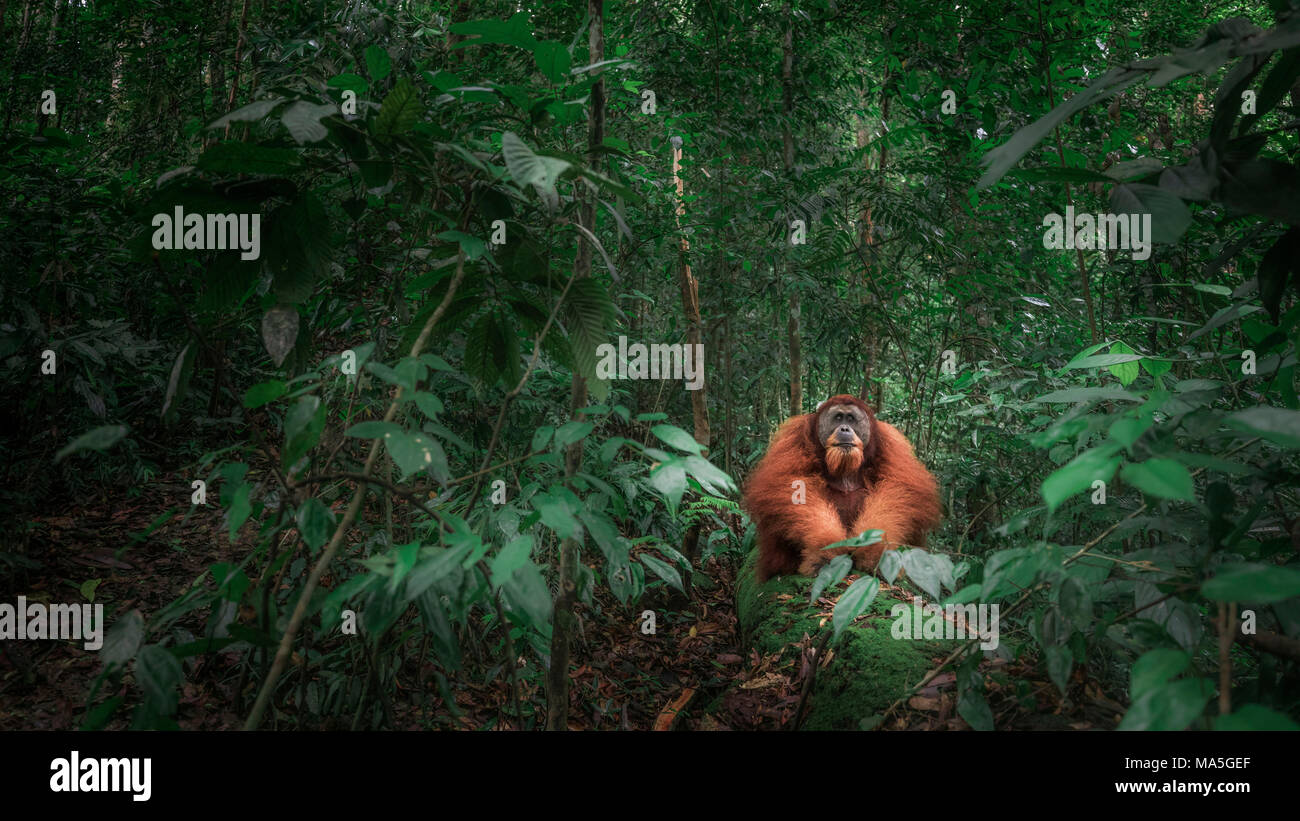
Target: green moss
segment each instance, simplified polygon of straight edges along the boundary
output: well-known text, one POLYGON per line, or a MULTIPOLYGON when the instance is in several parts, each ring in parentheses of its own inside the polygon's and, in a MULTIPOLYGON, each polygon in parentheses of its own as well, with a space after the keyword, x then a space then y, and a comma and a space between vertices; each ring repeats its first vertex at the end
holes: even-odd
MULTIPOLYGON (((892 638, 890 610, 897 601, 881 595, 872 604, 868 616, 851 626, 831 646, 834 654, 829 664, 818 672, 804 725, 805 729, 857 729, 861 720, 881 712, 933 668, 936 659, 956 645, 952 642, 901 640, 892 638)), ((805 633, 816 638, 831 625, 820 626, 823 612, 809 604, 808 597, 813 579, 799 576, 777 577, 760 586, 753 575, 757 552, 753 551, 742 566, 736 589, 738 622, 744 647, 765 654, 781 652, 784 660, 798 659, 795 647, 805 633)), ((843 583, 829 592, 833 595, 845 589, 843 583)))

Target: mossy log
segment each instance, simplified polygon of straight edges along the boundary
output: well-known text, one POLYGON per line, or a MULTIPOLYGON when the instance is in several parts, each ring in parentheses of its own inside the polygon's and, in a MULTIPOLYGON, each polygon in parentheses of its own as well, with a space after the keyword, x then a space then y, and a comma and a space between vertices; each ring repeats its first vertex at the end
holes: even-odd
MULTIPOLYGON (((896 639, 892 634, 891 608, 900 602, 882 589, 867 611, 830 644, 831 656, 827 665, 818 669, 801 729, 824 730, 859 729, 920 681, 956 644, 951 641, 896 639)), ((778 653, 798 664, 800 642, 805 634, 819 642, 824 632, 831 630, 831 607, 808 602, 813 579, 801 576, 779 576, 759 585, 753 573, 758 553, 755 549, 743 563, 736 586, 737 612, 741 640, 746 650, 755 650, 761 655, 778 653)), ((847 580, 823 592, 822 598, 834 601, 847 585, 847 580)))

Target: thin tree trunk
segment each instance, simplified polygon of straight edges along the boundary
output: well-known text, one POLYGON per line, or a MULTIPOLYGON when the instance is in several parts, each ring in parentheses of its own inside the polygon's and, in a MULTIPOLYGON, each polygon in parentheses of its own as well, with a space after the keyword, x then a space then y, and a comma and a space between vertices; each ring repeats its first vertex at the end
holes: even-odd
MULTIPOLYGON (((679 286, 688 328, 687 337, 688 350, 695 356, 697 352, 702 352, 702 322, 699 303, 698 282, 692 272, 689 262, 689 242, 683 235, 679 241, 679 286)), ((706 457, 711 441, 711 437, 704 380, 703 357, 700 353, 695 362, 700 374, 701 384, 698 390, 690 391, 693 411, 694 439, 703 446, 706 457)), ((685 212, 683 201, 684 183, 680 176, 680 164, 682 153, 680 140, 674 139, 672 151, 672 172, 677 201, 675 212, 677 225, 679 229, 685 212)), ((683 539, 682 554, 694 565, 698 552, 698 545, 701 528, 698 523, 689 527, 683 539)), ((684 586, 688 596, 691 590, 689 575, 684 586)))
MULTIPOLYGON (((547 674, 547 705, 546 730, 568 730, 569 672, 572 642, 576 621, 573 611, 575 601, 579 543, 576 539, 566 538, 561 541, 558 571, 559 589, 554 601, 550 664, 547 674)), ((588 127, 588 162, 595 168, 604 138, 605 99, 603 77, 593 85, 590 100, 588 127)), ((603 17, 603 0, 588 0, 590 63, 597 63, 604 58, 603 17)), ((585 237, 579 237, 575 261, 574 280, 591 276, 593 249, 585 237)), ((585 378, 575 373, 571 397, 571 409, 574 420, 583 419, 580 409, 586 406, 588 390, 585 378)), ((574 442, 567 447, 565 455, 565 480, 571 480, 582 467, 582 442, 574 442)), ((595 235, 596 201, 589 193, 580 207, 580 223, 595 235)))
MULTIPOLYGON (((233 75, 226 108, 227 112, 233 110, 238 93, 242 58, 242 52, 246 42, 247 25, 249 6, 249 0, 244 0, 238 34, 233 61, 233 75)), ((225 138, 229 138, 232 124, 228 122, 224 134, 225 138)))
MULTIPOLYGON (((783 166, 787 183, 792 183, 794 164, 794 149, 792 128, 793 100, 793 30, 791 6, 787 3, 785 7, 786 26, 783 37, 782 81, 783 95, 783 166)), ((800 339, 800 299, 797 291, 793 291, 789 298, 789 312, 787 328, 790 369, 790 416, 802 414, 803 400, 802 361, 800 339)), ((789 241, 787 232, 787 270, 789 270, 789 241)))

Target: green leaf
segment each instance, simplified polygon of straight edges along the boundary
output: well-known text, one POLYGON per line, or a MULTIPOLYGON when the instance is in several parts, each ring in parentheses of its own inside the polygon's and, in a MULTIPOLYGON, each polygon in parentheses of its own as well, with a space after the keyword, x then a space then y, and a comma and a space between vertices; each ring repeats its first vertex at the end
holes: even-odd
POLYGON ((300 506, 296 514, 296 524, 300 534, 305 542, 313 553, 324 544, 331 534, 335 525, 333 511, 318 499, 313 496, 300 506))
POLYGON ((296 343, 299 330, 300 317, 295 308, 289 305, 279 305, 266 312, 261 323, 262 338, 266 349, 276 367, 280 367, 296 343))
POLYGON ((364 52, 364 57, 368 73, 375 82, 381 81, 389 75, 392 67, 390 56, 385 49, 377 45, 369 45, 364 52))
POLYGON ((1182 731, 1200 716, 1206 704, 1213 695, 1214 688, 1207 679, 1192 678, 1171 682, 1152 689, 1133 701, 1117 729, 1122 730, 1182 731))
POLYGON ((901 553, 902 562, 909 579, 929 595, 931 599, 938 599, 942 596, 941 581, 942 571, 938 557, 930 555, 927 551, 920 549, 911 549, 901 553))
MULTIPOLYGON (((1117 352, 1112 349, 1111 353, 1081 357, 1073 360, 1062 367, 1061 372, 1074 369, 1107 367, 1115 374, 1115 366, 1130 364, 1136 369, 1137 363, 1145 357, 1130 350, 1123 352, 1117 352)), ((1116 346, 1123 346, 1123 343, 1115 343, 1116 346)))
POLYGON ((55 464, 74 453, 84 450, 104 451, 118 442, 127 434, 129 428, 124 425, 107 425, 92 429, 73 440, 57 452, 54 459, 55 464))
POLYGON ((1137 487, 1145 493, 1162 498, 1189 501, 1195 500, 1195 490, 1192 476, 1184 466, 1173 459, 1155 458, 1143 462, 1126 464, 1121 473, 1122 479, 1137 487))
POLYGON ((652 427, 651 432, 665 443, 675 448, 697 456, 702 454, 702 446, 688 433, 682 429, 672 425, 661 424, 652 427))
POLYGON ((287 390, 286 384, 278 379, 259 383, 250 388, 244 395, 243 404, 245 408, 251 409, 263 406, 282 396, 287 390))
POLYGON ((705 492, 715 495, 721 495, 736 491, 736 485, 730 476, 703 457, 691 455, 684 458, 684 464, 687 471, 699 481, 705 492))
MULTIPOLYGON (((609 382, 597 376, 598 348, 607 339, 616 314, 615 306, 604 286, 596 277, 587 277, 572 283, 564 308, 564 322, 573 356, 575 370, 587 379, 593 396, 601 401, 608 392, 609 382)), ((638 419, 638 421, 656 421, 667 417, 661 416, 654 419, 638 419)))
POLYGON ((153 644, 141 649, 136 659, 135 670, 136 682, 159 714, 169 715, 175 711, 178 705, 178 688, 183 676, 180 659, 159 645, 153 644))
POLYGON ((582 421, 571 421, 559 427, 554 436, 554 446, 556 450, 560 450, 572 444, 580 441, 590 434, 594 429, 594 423, 582 421))
MULTIPOLYGON (((1108 369, 1121 383, 1126 388, 1136 379, 1140 372, 1140 367, 1137 360, 1130 360, 1110 365, 1108 369)), ((1109 353, 1113 355, 1136 355, 1135 351, 1122 342, 1116 342, 1109 348, 1109 353)))
POLYGON ((1073 653, 1067 645, 1050 644, 1044 647, 1045 662, 1049 676, 1060 692, 1065 696, 1073 664, 1073 653))
POLYGON ((562 83, 568 75, 571 68, 571 56, 565 47, 560 43, 552 41, 543 41, 537 43, 534 51, 534 55, 538 68, 545 77, 553 83, 562 83))
POLYGON ((1107 443, 1080 454, 1064 466, 1051 474, 1042 482, 1041 493, 1050 511, 1055 511, 1064 501, 1080 491, 1091 487, 1093 482, 1098 480, 1109 482, 1121 460, 1115 453, 1119 446, 1114 443, 1107 443))
POLYGON ((461 668, 461 656, 459 642, 447 613, 442 604, 441 597, 430 591, 416 599, 422 622, 431 639, 430 643, 439 661, 446 670, 453 671, 461 668))
POLYGON ((461 48, 472 45, 495 44, 512 45, 531 50, 537 46, 529 13, 520 11, 506 21, 488 19, 469 21, 453 24, 450 29, 451 33, 462 35, 471 38, 458 43, 454 48, 461 48))
POLYGON ((396 423, 377 420, 358 423, 348 428, 344 435, 351 437, 370 439, 402 434, 406 431, 396 423))
POLYGON ((539 452, 546 448, 549 441, 555 430, 553 426, 540 426, 534 433, 531 444, 530 450, 534 452, 539 452))
POLYGON ((517 569, 509 581, 502 588, 503 596, 511 611, 523 614, 534 627, 541 629, 550 624, 552 605, 552 600, 545 581, 538 569, 532 562, 527 562, 524 566, 517 569))
POLYGON ((394 461, 402 471, 404 479, 426 469, 437 481, 444 482, 450 477, 445 453, 440 443, 425 433, 408 433, 403 431, 394 433, 385 434, 384 442, 394 461))
POLYGON ((473 261, 483 257, 487 251, 487 247, 482 238, 454 230, 448 230, 437 234, 436 238, 445 242, 453 242, 458 244, 468 260, 473 261))
POLYGON ((1154 423, 1154 418, 1150 415, 1145 415, 1138 417, 1121 417, 1111 424, 1108 433, 1110 438, 1126 448, 1131 447, 1154 423))
POLYGON ((251 512, 251 503, 250 498, 251 486, 241 482, 234 492, 227 515, 228 523, 228 534, 230 542, 234 542, 239 529, 248 518, 251 512))
POLYGON ((1135 700, 1163 685, 1189 668, 1191 664, 1191 657, 1181 650, 1170 648, 1158 648, 1145 653, 1133 663, 1130 675, 1130 697, 1135 700))
POLYGON ((356 93, 358 97, 362 96, 368 91, 369 85, 365 79, 359 75, 350 73, 343 73, 336 76, 327 81, 327 86, 344 90, 350 90, 356 93))
POLYGON ((1231 714, 1217 716, 1213 729, 1218 731, 1300 731, 1300 725, 1287 716, 1262 705, 1248 704, 1239 707, 1231 714))
POLYGON ((414 85, 405 78, 401 78, 396 84, 392 91, 385 97, 378 115, 374 120, 372 132, 377 138, 385 139, 404 134, 412 129, 420 116, 422 105, 414 85))
POLYGON ((319 121, 324 117, 338 113, 338 108, 334 103, 316 104, 300 100, 289 106, 281 116, 281 122, 298 144, 315 143, 328 137, 328 128, 319 121))
POLYGON ((505 132, 502 136, 502 153, 508 169, 517 184, 521 186, 531 185, 544 190, 552 190, 560 175, 571 167, 571 163, 560 159, 536 154, 525 142, 512 132, 505 132))
POLYGON ((1184 202, 1176 195, 1157 186, 1145 184, 1130 183, 1117 185, 1111 190, 1110 209, 1113 214, 1151 214, 1151 237, 1147 238, 1154 243, 1171 244, 1176 242, 1191 224, 1192 216, 1184 202))
POLYGON ((515 571, 526 564, 530 560, 534 544, 532 536, 528 534, 524 534, 507 543, 493 559, 491 563, 491 576, 494 587, 499 587, 505 584, 513 575, 515 571))
POLYGON ((973 688, 967 687, 961 691, 957 708, 958 714, 976 731, 991 731, 995 729, 993 715, 991 710, 984 696, 973 688))
POLYGON ((251 583, 247 575, 239 568, 227 562, 221 562, 210 566, 209 571, 213 576, 218 591, 224 600, 232 602, 239 602, 251 583))
POLYGON ((106 631, 103 645, 98 655, 107 668, 120 667, 135 657, 145 635, 145 627, 143 618, 139 610, 132 609, 122 616, 106 631))
POLYGON ((173 417, 178 404, 182 401, 188 390, 188 386, 192 373, 197 347, 192 343, 187 343, 178 355, 173 365, 166 390, 160 416, 166 420, 171 412, 173 417))
POLYGON ((324 428, 325 418, 325 407, 318 396, 307 395, 299 398, 286 415, 284 424, 286 437, 286 444, 282 457, 282 467, 286 471, 316 445, 324 428))
POLYGON ((84 598, 93 603, 98 586, 102 583, 103 578, 96 578, 87 580, 80 585, 79 591, 84 598))
POLYGON ((1172 362, 1165 360, 1148 358, 1141 359, 1139 364, 1150 375, 1154 377, 1162 375, 1168 372, 1172 369, 1172 362))
POLYGON ((1033 403, 1065 403, 1088 402, 1107 400, 1139 402, 1143 399, 1141 395, 1112 387, 1079 387, 1050 392, 1029 401, 1033 403))
POLYGON ((532 505, 541 515, 542 523, 562 538, 578 538, 581 533, 581 525, 575 517, 568 500, 552 492, 535 496, 529 501, 532 505))
POLYGON ((667 584, 684 593, 681 577, 676 568, 648 554, 638 554, 637 558, 667 584))
POLYGON ((669 506, 670 514, 675 516, 682 496, 686 488, 686 472, 678 462, 663 462, 653 469, 648 478, 649 483, 664 496, 669 506))
POLYGON ((210 124, 207 128, 212 129, 222 128, 233 122, 250 122, 263 119, 285 100, 279 97, 272 97, 251 103, 229 113, 210 124))
POLYGON ((1059 597, 1059 605, 1063 616, 1067 618, 1076 630, 1085 631, 1091 626, 1093 619, 1091 596, 1083 580, 1076 576, 1069 576, 1061 583, 1059 597))
POLYGON ((988 168, 978 181, 976 189, 981 190, 993 184, 1015 165, 1017 161, 1062 122, 1094 101, 1115 94, 1146 76, 1142 71, 1120 68, 1113 68, 1082 91, 1075 94, 1040 119, 1020 129, 1006 142, 986 154, 982 162, 988 168))
POLYGON ((425 416, 431 420, 436 420, 438 416, 444 409, 443 403, 434 395, 430 393, 421 391, 413 393, 410 397, 425 416))
POLYGON ((821 568, 810 589, 809 601, 814 604, 820 595, 829 587, 839 583, 848 573, 852 567, 852 558, 850 553, 844 553, 834 557, 821 568))
POLYGON ((834 608, 832 620, 834 634, 837 638, 842 630, 865 611, 876 597, 879 590, 879 581, 873 576, 862 576, 851 584, 847 590, 841 595, 834 608))
POLYGON ((1217 568, 1216 575, 1203 584, 1201 591, 1204 596, 1212 600, 1229 602, 1233 601, 1266 604, 1280 602, 1300 595, 1300 570, 1290 567, 1253 563, 1222 564, 1217 568))
POLYGON ((1287 448, 1300 448, 1300 411, 1264 406, 1260 406, 1232 413, 1226 417, 1225 423, 1230 427, 1267 440, 1287 448))

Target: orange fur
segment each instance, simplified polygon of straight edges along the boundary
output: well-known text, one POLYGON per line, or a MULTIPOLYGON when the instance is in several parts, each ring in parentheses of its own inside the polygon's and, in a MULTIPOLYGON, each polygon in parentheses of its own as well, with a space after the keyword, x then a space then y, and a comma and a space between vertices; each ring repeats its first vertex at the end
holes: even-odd
POLYGON ((849 549, 821 550, 828 544, 854 536, 868 529, 882 529, 885 537, 878 544, 852 550, 857 569, 872 570, 885 550, 902 545, 924 546, 926 534, 939 523, 941 507, 936 480, 916 458, 911 445, 901 432, 887 423, 876 420, 865 405, 852 396, 834 396, 823 407, 846 402, 856 404, 868 413, 870 432, 866 445, 847 450, 825 447, 817 438, 817 412, 789 418, 774 434, 768 451, 747 480, 743 504, 758 528, 759 558, 757 573, 760 582, 774 575, 796 572, 809 576, 830 558, 849 549), (795 503, 796 481, 804 482, 805 503, 795 503), (848 491, 843 489, 845 479, 850 479, 848 491))

